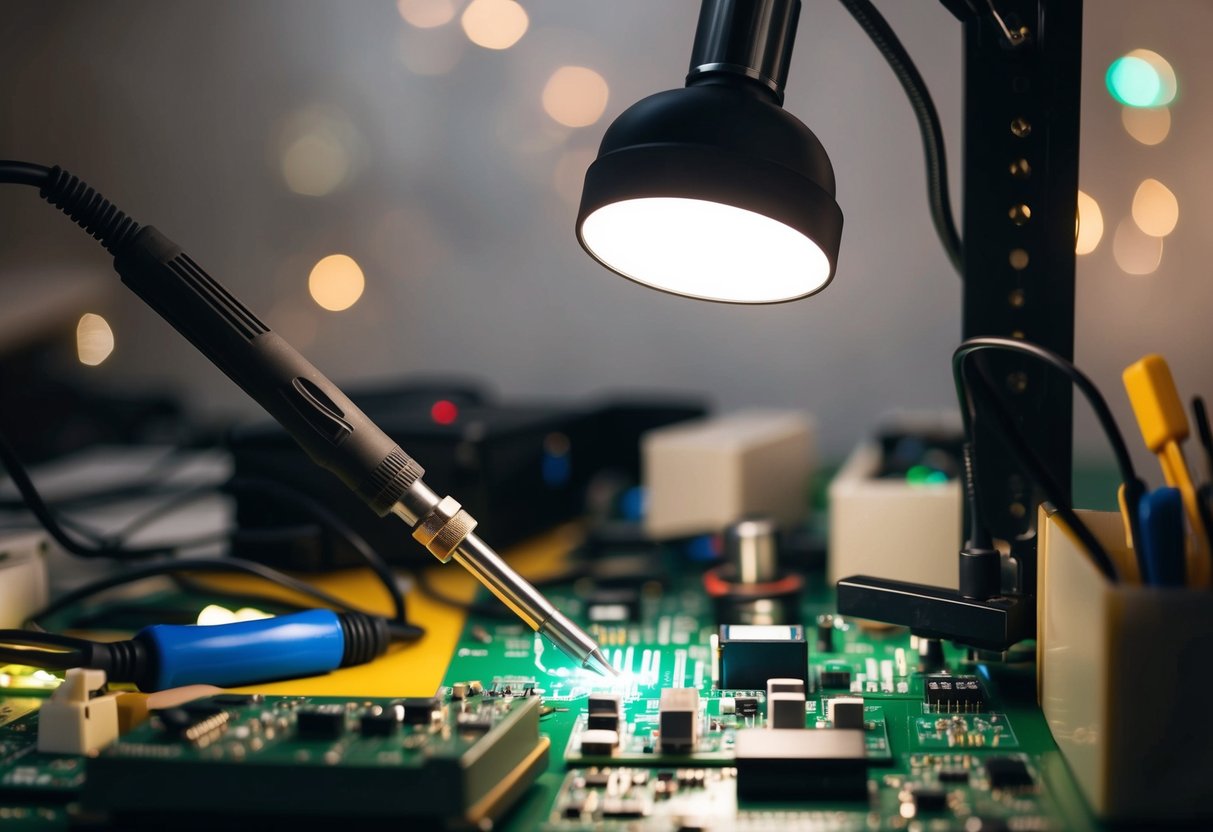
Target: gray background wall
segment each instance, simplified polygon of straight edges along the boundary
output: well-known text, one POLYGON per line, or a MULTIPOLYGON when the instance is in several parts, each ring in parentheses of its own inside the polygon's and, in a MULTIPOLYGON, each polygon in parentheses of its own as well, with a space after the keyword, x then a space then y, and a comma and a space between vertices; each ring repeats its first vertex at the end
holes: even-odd
MULTIPOLYGON (((960 287, 935 240, 925 208, 920 145, 909 107, 882 59, 837 2, 806 1, 785 105, 816 131, 834 161, 846 223, 838 277, 826 292, 805 302, 761 309, 712 305, 657 294, 608 274, 582 253, 573 236, 575 180, 611 119, 640 96, 682 84, 696 20, 697 2, 532 0, 527 35, 507 52, 488 51, 467 43, 457 23, 433 31, 409 27, 389 0, 326 3, 318 0, 57 2, 6 0, 0 20, 0 156, 62 164, 96 185, 139 219, 165 230, 339 382, 366 381, 419 371, 480 375, 510 396, 572 397, 608 388, 706 391, 724 408, 754 404, 802 407, 816 413, 826 456, 841 457, 880 413, 895 407, 951 407, 948 358, 959 334, 960 287), (281 175, 281 153, 293 121, 310 115, 345 136, 355 170, 348 184, 326 197, 290 193, 281 175), (590 128, 560 128, 543 112, 539 94, 548 75, 562 63, 594 67, 611 85, 606 115, 590 128), (325 312, 307 296, 307 273, 318 258, 338 250, 356 257, 367 275, 366 293, 348 312, 325 312), (405 61, 449 49, 458 60, 447 75, 416 75, 405 61)), ((1079 259, 1077 359, 1113 399, 1125 428, 1134 430, 1119 384, 1119 369, 1149 350, 1167 355, 1184 390, 1213 396, 1212 187, 1213 59, 1203 39, 1213 28, 1213 5, 1202 0, 1087 2, 1081 187, 1101 203, 1107 230, 1096 252, 1079 259), (1128 138, 1102 80, 1109 61, 1137 46, 1167 55, 1181 77, 1172 133, 1161 146, 1148 148, 1128 138), (1156 274, 1126 276, 1113 259, 1110 236, 1146 176, 1160 178, 1177 194, 1182 214, 1156 274)), ((110 360, 86 373, 114 387, 170 386, 207 414, 250 411, 243 396, 117 283, 102 252, 30 195, 13 189, 0 194, 0 282, 30 286, 48 266, 89 272, 107 290, 98 307, 112 321, 118 346, 110 360)), ((879 2, 933 88, 947 134, 955 189, 959 158, 961 29, 938 2, 879 2)), ((1104 455, 1084 414, 1078 428, 1081 453, 1104 455)))

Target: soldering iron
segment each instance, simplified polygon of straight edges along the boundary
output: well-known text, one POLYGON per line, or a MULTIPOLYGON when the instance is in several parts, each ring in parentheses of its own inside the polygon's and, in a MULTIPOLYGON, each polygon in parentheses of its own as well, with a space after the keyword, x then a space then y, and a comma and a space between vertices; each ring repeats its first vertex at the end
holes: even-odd
POLYGON ((123 282, 276 419, 318 464, 334 473, 379 516, 395 515, 411 528, 413 536, 442 563, 454 560, 469 571, 520 618, 583 667, 608 676, 616 673, 592 638, 560 612, 475 533, 477 522, 454 498, 439 496, 422 481, 424 470, 364 414, 339 388, 258 318, 182 250, 153 227, 140 225, 78 178, 60 169, 22 162, 0 161, 0 181, 37 187, 41 196, 75 221, 114 256, 114 266, 123 282))

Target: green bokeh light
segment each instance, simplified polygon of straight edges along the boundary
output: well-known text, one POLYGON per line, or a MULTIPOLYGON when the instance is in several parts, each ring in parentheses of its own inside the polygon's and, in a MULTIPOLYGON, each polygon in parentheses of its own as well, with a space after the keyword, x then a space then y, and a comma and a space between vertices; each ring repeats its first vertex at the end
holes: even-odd
POLYGON ((1139 48, 1113 61, 1107 70, 1105 82, 1110 95, 1118 102, 1128 107, 1149 108, 1165 106, 1174 99, 1176 92, 1175 74, 1169 63, 1158 54, 1139 48))

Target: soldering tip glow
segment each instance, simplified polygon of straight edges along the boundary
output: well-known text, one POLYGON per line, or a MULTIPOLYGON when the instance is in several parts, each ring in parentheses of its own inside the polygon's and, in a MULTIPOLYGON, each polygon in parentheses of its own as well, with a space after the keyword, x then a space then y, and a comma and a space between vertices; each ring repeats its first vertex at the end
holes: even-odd
POLYGON ((604 676, 611 677, 615 677, 619 676, 619 672, 607 661, 605 657, 599 649, 595 649, 587 657, 584 662, 583 666, 604 676))

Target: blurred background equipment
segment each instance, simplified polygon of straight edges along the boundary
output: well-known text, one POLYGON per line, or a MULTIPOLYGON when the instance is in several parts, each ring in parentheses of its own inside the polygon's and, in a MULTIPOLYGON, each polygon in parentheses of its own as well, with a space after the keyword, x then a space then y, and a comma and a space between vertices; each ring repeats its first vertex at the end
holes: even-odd
MULTIPOLYGON (((506 547, 585 513, 588 492, 598 483, 616 481, 626 486, 640 481, 640 437, 649 430, 704 415, 705 404, 692 398, 608 395, 583 403, 499 401, 477 383, 454 384, 436 379, 353 393, 352 399, 398 443, 428 460, 426 478, 441 492, 459 494, 464 505, 484 526, 493 528, 497 544, 506 547)), ((234 459, 234 474, 230 486, 236 500, 237 526, 232 539, 235 554, 285 568, 314 571, 358 564, 363 559, 342 536, 315 524, 312 513, 299 497, 328 507, 390 563, 417 564, 424 555, 415 545, 365 511, 355 496, 312 463, 279 425, 268 423, 233 429, 228 444, 234 459)))
POLYGON ((885 419, 874 435, 855 449, 829 484, 829 579, 832 584, 843 577, 860 574, 955 588, 958 580, 955 552, 960 548, 962 530, 961 471, 963 435, 956 417, 900 414, 885 419))
POLYGON ((645 532, 660 540, 716 532, 750 514, 770 515, 784 529, 803 521, 815 447, 812 420, 802 412, 782 410, 748 410, 650 431, 643 438, 643 477, 646 493, 645 532))

